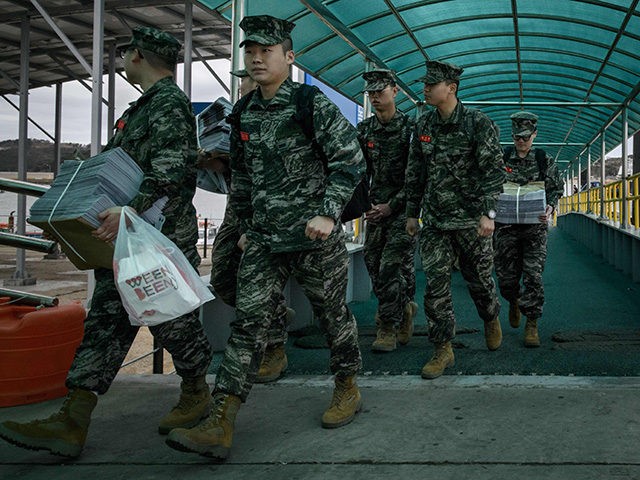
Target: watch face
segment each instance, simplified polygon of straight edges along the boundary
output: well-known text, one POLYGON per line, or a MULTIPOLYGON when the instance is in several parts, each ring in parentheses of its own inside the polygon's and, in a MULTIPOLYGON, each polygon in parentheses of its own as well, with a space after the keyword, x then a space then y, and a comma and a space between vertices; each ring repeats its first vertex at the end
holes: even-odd
POLYGON ((488 218, 493 219, 497 218, 496 217, 496 213, 495 210, 489 210, 487 214, 488 218))

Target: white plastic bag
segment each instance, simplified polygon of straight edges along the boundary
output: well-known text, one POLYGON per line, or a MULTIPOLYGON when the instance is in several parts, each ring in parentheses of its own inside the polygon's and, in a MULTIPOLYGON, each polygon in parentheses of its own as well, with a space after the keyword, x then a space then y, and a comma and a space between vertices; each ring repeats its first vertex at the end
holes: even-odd
POLYGON ((124 207, 122 211, 113 259, 114 278, 125 309, 128 313, 131 324, 151 326, 171 320, 190 312, 214 298, 211 292, 177 246, 159 231, 132 212, 130 208, 124 207))

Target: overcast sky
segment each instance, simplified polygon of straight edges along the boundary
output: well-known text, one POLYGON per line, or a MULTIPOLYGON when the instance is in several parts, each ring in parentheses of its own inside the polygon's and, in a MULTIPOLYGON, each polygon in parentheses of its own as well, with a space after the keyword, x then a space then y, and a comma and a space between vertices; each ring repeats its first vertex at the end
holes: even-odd
MULTIPOLYGON (((68 82, 63 85, 62 129, 62 141, 89 145, 91 130, 91 93, 78 82, 68 82)), ((54 130, 55 87, 42 87, 30 90, 29 107, 29 116, 53 136, 54 130)), ((201 62, 194 62, 192 66, 192 102, 211 102, 221 96, 228 97, 226 92, 201 62)), ((18 139, 18 111, 8 104, 4 99, 0 98, 0 140, 18 139)), ((116 99, 115 118, 122 114, 130 102, 138 98, 140 94, 121 77, 116 75, 116 99)), ((208 62, 222 80, 229 86, 230 64, 229 60, 216 60, 208 62)), ((48 139, 46 135, 30 123, 28 138, 48 139)), ((107 107, 103 104, 102 143, 105 144, 107 140, 107 107)), ((183 82, 183 66, 179 64, 177 82, 182 88, 183 82)), ((621 156, 621 147, 619 146, 606 156, 617 157, 621 156)), ((12 102, 19 106, 19 97, 15 95, 6 95, 12 102)), ((103 87, 103 98, 107 95, 107 79, 105 76, 103 87)), ((632 138, 628 142, 630 155, 632 152, 632 138)))
MULTIPOLYGON (((62 142, 89 144, 91 140, 91 92, 76 81, 63 84, 62 127, 62 142)), ((43 87, 30 90, 28 111, 31 118, 53 136, 54 132, 55 87, 43 87)), ((194 62, 192 70, 192 102, 211 102, 221 96, 228 97, 226 92, 201 62, 194 62)), ((0 140, 18 139, 18 111, 0 97, 0 140)), ((141 94, 121 77, 116 75, 116 97, 115 118, 122 114, 130 102, 138 98, 141 94)), ((207 62, 229 87, 229 60, 216 60, 207 62)), ((30 122, 28 138, 48 139, 49 138, 30 122)), ((107 106, 103 104, 102 137, 103 145, 107 140, 107 106)), ((183 70, 181 64, 178 68, 177 84, 183 87, 183 70)), ((14 104, 19 105, 19 95, 6 95, 14 104)), ((103 87, 103 98, 107 96, 108 80, 105 76, 103 87)))

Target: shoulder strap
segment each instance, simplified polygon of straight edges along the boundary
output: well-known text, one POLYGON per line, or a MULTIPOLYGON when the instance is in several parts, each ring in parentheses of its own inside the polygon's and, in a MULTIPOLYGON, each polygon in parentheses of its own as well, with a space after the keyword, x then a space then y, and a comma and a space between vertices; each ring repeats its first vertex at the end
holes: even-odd
POLYGON ((535 148, 535 157, 538 167, 539 173, 537 181, 543 181, 546 177, 548 167, 547 162, 547 156, 545 151, 541 149, 535 148))
POLYGON ((255 89, 240 98, 234 105, 231 113, 227 116, 226 121, 234 128, 240 131, 240 118, 242 113, 253 96, 255 92, 255 89))
POLYGON ((294 94, 294 99, 296 106, 296 112, 294 118, 300 125, 305 135, 311 140, 315 141, 315 134, 313 122, 314 106, 314 99, 316 94, 320 91, 318 87, 311 85, 301 84, 294 94))
POLYGON ((503 161, 506 162, 510 159, 512 154, 513 154, 514 149, 515 148, 511 146, 507 146, 503 151, 503 161))

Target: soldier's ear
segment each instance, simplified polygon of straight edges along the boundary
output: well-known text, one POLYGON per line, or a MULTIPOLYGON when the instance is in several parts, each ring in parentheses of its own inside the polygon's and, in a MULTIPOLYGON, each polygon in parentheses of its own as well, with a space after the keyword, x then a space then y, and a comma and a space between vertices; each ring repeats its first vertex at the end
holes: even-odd
POLYGON ((291 65, 292 64, 294 63, 295 59, 295 54, 293 50, 288 50, 285 54, 287 60, 287 64, 291 65))

